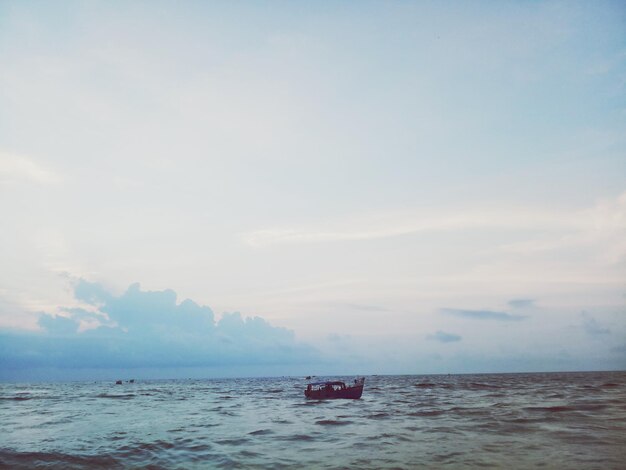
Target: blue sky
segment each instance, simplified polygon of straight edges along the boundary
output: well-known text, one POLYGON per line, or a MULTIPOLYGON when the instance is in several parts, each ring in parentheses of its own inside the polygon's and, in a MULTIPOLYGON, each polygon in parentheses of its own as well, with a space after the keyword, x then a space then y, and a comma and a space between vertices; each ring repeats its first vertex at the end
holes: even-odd
MULTIPOLYGON (((131 343, 133 332, 124 330, 127 318, 112 318, 105 301, 92 304, 76 293, 79 285, 97 285, 113 299, 122 299, 137 282, 142 293, 176 292, 174 307, 187 299, 211 309, 214 329, 226 312, 261 318, 268 329, 257 333, 255 348, 237 336, 240 372, 247 375, 305 373, 393 373, 609 369, 626 367, 626 97, 626 10, 620 2, 352 2, 307 4, 287 2, 7 2, 0 4, 0 339, 5 362, 22 375, 53 377, 55 366, 87 370, 91 364, 69 362, 54 338, 63 334, 75 337, 74 349, 101 328, 115 324, 131 343), (59 364, 17 366, 28 337, 59 350, 59 364), (269 351, 279 343, 293 349, 281 359, 269 351), (275 331, 291 332, 275 345, 275 331)), ((176 365, 154 359, 146 350, 144 364, 103 358, 102 368, 143 367, 165 377, 200 366, 205 374, 221 374, 211 348, 195 347, 176 365)), ((159 345, 164 342, 148 313, 137 320, 159 345)))

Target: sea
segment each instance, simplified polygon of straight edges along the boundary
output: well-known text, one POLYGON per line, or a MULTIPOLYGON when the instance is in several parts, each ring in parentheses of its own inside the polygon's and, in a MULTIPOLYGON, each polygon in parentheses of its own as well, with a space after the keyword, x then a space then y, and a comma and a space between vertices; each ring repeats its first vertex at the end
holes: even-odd
MULTIPOLYGON (((302 377, 183 380, 139 380, 116 385, 114 381, 55 383, 0 383, 0 468, 108 468, 228 468, 273 469, 493 468, 626 469, 626 372, 512 374, 366 376, 364 393, 360 400, 306 400, 303 393, 308 381, 302 377)), ((352 382, 356 376, 312 378, 316 381, 331 379, 352 382)))

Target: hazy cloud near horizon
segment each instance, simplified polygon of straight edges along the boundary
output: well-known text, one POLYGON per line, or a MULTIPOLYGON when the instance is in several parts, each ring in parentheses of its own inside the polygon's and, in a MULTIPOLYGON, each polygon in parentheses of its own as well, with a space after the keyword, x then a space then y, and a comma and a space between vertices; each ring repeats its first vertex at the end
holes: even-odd
POLYGON ((536 301, 533 299, 513 299, 508 302, 509 306, 513 308, 529 308, 534 306, 536 301))
POLYGON ((610 328, 604 326, 588 313, 583 311, 581 314, 583 321, 583 328, 586 333, 591 336, 600 336, 612 334, 610 328))
POLYGON ((440 311, 445 314, 473 320, 486 320, 509 321, 519 321, 527 318, 527 316, 487 310, 472 310, 448 308, 444 308, 440 311))
POLYGON ((443 331, 437 331, 436 333, 427 336, 427 339, 437 341, 443 343, 448 343, 461 341, 462 337, 458 335, 452 333, 448 333, 443 331))

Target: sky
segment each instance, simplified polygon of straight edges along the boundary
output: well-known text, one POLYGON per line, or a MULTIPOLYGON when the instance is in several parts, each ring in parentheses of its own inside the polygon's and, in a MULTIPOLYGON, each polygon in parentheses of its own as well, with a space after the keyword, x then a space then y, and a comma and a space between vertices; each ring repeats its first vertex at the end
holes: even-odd
POLYGON ((88 379, 126 374, 143 377, 509 372, 626 369, 626 8, 622 2, 427 2, 328 2, 4 1, 0 10, 0 380, 88 379))

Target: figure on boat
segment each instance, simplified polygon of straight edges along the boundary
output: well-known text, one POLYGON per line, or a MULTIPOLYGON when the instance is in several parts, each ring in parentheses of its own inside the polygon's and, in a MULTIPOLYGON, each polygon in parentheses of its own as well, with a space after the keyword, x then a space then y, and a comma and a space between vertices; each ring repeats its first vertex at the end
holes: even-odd
POLYGON ((305 397, 312 399, 359 399, 362 395, 364 384, 364 378, 359 378, 355 380, 353 385, 346 386, 345 382, 338 381, 318 382, 308 384, 305 393, 305 397))

